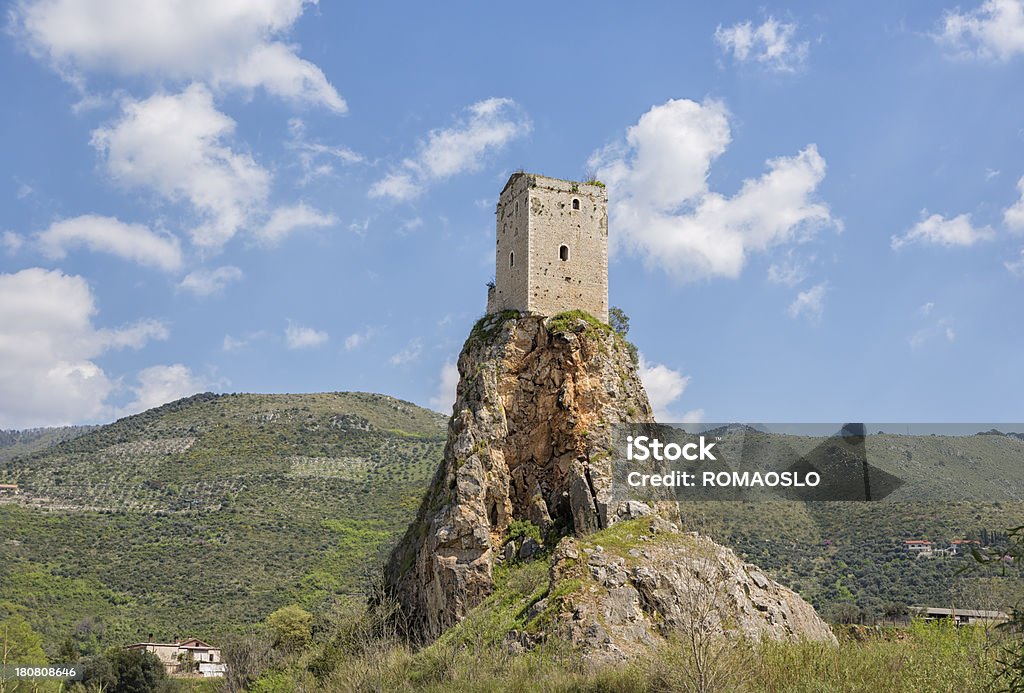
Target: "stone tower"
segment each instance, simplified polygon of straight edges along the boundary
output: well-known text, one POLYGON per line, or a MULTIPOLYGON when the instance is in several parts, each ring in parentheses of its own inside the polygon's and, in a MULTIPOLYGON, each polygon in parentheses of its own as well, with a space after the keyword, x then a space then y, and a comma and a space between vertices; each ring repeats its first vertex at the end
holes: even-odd
POLYGON ((608 317, 608 239, 607 192, 603 185, 579 183, 524 173, 514 173, 505 185, 496 208, 496 261, 495 286, 488 291, 487 313, 512 310, 551 316, 567 310, 580 309, 607 323, 608 317))

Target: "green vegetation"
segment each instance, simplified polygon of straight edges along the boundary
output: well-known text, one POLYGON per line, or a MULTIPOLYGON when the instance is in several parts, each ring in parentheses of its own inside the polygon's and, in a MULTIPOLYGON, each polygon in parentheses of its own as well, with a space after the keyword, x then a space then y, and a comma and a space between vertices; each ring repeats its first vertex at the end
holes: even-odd
MULTIPOLYGON (((0 430, 0 462, 31 453, 84 434, 96 428, 95 426, 66 426, 62 427, 41 428, 21 430, 0 430)), ((5 479, 0 475, 0 483, 6 483, 5 479)))
POLYGON ((549 331, 553 333, 566 333, 570 332, 578 334, 585 332, 591 329, 607 335, 614 334, 611 326, 602 322, 587 312, 580 310, 572 310, 557 314, 549 319, 547 325, 549 331))
POLYGON ((481 317, 474 325, 465 343, 463 350, 472 346, 489 343, 493 338, 503 327, 508 320, 518 318, 520 315, 519 311, 513 310, 505 310, 497 313, 487 314, 481 317))
MULTIPOLYGON (((329 627, 315 637, 306 651, 280 656, 256 676, 252 690, 356 691, 371 690, 404 691, 651 691, 698 690, 691 650, 682 639, 668 641, 649 656, 629 663, 588 666, 571 644, 555 636, 545 638, 523 630, 526 612, 543 598, 554 604, 576 587, 568 580, 549 595, 546 560, 497 569, 495 591, 461 623, 428 647, 416 651, 396 636, 380 613, 352 609, 334 614, 329 627)), ((909 629, 886 629, 855 626, 839 631, 839 647, 818 643, 726 642, 706 664, 717 685, 704 690, 767 691, 872 691, 883 690, 982 691, 1006 684, 1006 678, 996 679, 996 659, 1003 640, 998 632, 977 627, 956 628, 946 623, 913 622, 909 629)), ((613 537, 601 533, 602 546, 613 537)))
POLYGON ((51 661, 68 639, 87 642, 90 653, 148 638, 199 637, 218 644, 290 603, 317 613, 362 596, 369 576, 378 574, 386 554, 413 517, 424 490, 441 459, 445 436, 445 417, 393 398, 359 392, 307 395, 200 395, 122 420, 27 456, 0 463, 0 477, 20 484, 24 494, 0 497, 0 620, 17 614, 39 633, 51 661))
POLYGON ((308 645, 312 636, 313 615, 300 607, 295 605, 290 605, 277 610, 268 617, 266 623, 267 628, 273 639, 273 646, 286 651, 299 651, 308 645))

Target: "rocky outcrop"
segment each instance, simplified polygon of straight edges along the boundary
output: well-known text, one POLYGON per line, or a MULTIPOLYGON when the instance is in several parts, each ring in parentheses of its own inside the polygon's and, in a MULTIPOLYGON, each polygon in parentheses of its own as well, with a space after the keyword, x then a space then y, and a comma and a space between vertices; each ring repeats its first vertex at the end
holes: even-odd
POLYGON ((654 507, 638 501, 613 499, 611 466, 612 424, 653 421, 652 412, 636 370, 631 347, 607 326, 585 315, 564 315, 549 319, 510 312, 485 317, 476 325, 459 358, 460 381, 443 461, 413 523, 389 560, 384 581, 401 604, 404 624, 411 638, 428 642, 456 624, 493 591, 493 568, 498 561, 527 561, 554 546, 548 595, 529 607, 530 631, 519 645, 554 632, 569 639, 592 661, 629 657, 672 632, 700 627, 704 632, 757 638, 830 640, 834 636, 808 603, 713 541, 678 529, 675 503, 654 507), (538 527, 547 549, 534 537, 510 544, 506 536, 513 520, 527 520, 538 527))
POLYGON ((609 525, 632 508, 612 503, 609 453, 612 423, 652 421, 652 412, 636 370, 628 344, 606 325, 586 316, 565 315, 552 320, 506 312, 485 317, 475 326, 458 360, 460 380, 444 458, 413 525, 393 553, 386 570, 386 581, 403 606, 410 632, 415 638, 432 639, 457 622, 492 590, 492 568, 509 524, 514 519, 530 520, 544 532, 585 534, 609 525))
POLYGON ((624 659, 649 650, 674 634, 708 640, 715 637, 836 642, 831 629, 799 595, 767 577, 757 566, 743 562, 729 549, 693 532, 682 532, 675 523, 656 517, 622 524, 607 532, 587 538, 566 537, 551 556, 549 596, 532 606, 529 613, 548 618, 548 623, 526 623, 526 631, 556 633, 569 640, 589 661, 603 663, 624 659))

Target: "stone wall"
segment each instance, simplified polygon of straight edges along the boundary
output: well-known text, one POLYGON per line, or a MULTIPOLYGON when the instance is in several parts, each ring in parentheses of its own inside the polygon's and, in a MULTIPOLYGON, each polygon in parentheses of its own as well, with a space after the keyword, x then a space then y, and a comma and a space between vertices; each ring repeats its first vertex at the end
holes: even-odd
POLYGON ((607 193, 603 186, 578 183, 529 174, 514 174, 503 191, 497 209, 496 290, 489 295, 488 313, 509 309, 546 315, 577 309, 585 311, 604 321, 608 319, 608 235, 607 193), (510 265, 509 253, 514 253, 515 263, 510 265))

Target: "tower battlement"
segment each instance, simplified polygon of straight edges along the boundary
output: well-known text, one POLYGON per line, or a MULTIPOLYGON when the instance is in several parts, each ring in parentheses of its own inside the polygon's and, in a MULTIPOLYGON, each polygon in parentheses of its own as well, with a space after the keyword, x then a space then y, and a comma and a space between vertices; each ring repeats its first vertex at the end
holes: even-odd
POLYGON ((606 322, 608 318, 608 233, 607 192, 603 185, 580 183, 532 174, 516 173, 510 177, 501 194, 496 209, 496 259, 495 286, 488 291, 488 313, 510 310, 549 315, 576 309, 583 310, 606 322))

